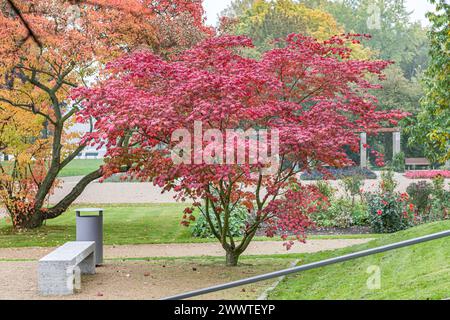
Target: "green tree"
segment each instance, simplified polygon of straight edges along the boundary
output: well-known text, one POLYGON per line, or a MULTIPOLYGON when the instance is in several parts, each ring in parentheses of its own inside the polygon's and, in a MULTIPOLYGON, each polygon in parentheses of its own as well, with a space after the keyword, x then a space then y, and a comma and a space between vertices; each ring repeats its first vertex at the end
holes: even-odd
MULTIPOLYGON (((227 27, 227 32, 237 35, 245 35, 253 38, 255 48, 250 55, 258 57, 261 53, 274 48, 276 39, 283 38, 292 33, 297 33, 311 36, 320 40, 324 40, 330 38, 331 36, 343 33, 344 29, 337 22, 332 15, 322 10, 311 8, 301 3, 291 0, 278 0, 274 1, 264 0, 236 0, 223 13, 224 16, 233 19, 234 23, 231 27, 227 27)), ((351 45, 354 52, 353 56, 363 59, 368 58, 371 54, 360 45, 351 45)))
MULTIPOLYGON (((420 101, 424 94, 420 84, 423 74, 429 63, 429 42, 425 29, 418 22, 411 22, 410 13, 406 8, 403 0, 344 0, 340 1, 320 0, 305 0, 303 3, 312 8, 319 8, 332 14, 337 21, 344 26, 346 32, 369 33, 373 37, 368 41, 363 41, 364 46, 371 48, 377 58, 395 61, 395 65, 391 66, 385 70, 386 80, 382 82, 383 89, 373 93, 379 101, 380 107, 386 110, 393 109, 401 109, 412 113, 411 117, 406 121, 402 121, 401 126, 407 128, 416 117, 420 109, 420 101)), ((392 134, 385 134, 370 138, 370 144, 379 151, 385 153, 387 157, 385 160, 389 160, 392 153, 392 134)), ((409 147, 405 142, 402 147, 408 157, 416 157, 425 155, 423 148, 419 143, 409 147)), ((404 142, 408 140, 409 132, 404 132, 404 142)))
POLYGON ((302 2, 312 8, 318 8, 332 14, 339 24, 343 26, 346 32, 352 32, 365 34, 369 34, 373 37, 368 41, 363 41, 364 46, 371 48, 381 59, 395 61, 402 69, 407 79, 410 79, 418 74, 427 67, 428 61, 428 41, 426 35, 426 30, 417 22, 411 22, 411 12, 408 11, 403 0, 344 0, 340 1, 320 0, 306 0, 302 2))
POLYGON ((450 83, 450 30, 449 26, 450 6, 445 0, 430 0, 436 7, 436 12, 426 14, 431 23, 429 34, 431 45, 430 52, 431 62, 423 80, 423 85, 425 93, 421 106, 422 108, 417 118, 415 125, 411 130, 412 136, 410 140, 410 144, 424 144, 427 157, 432 160, 443 163, 450 159, 450 150, 449 146, 450 132, 450 95, 449 91, 450 83))
POLYGON ((383 90, 374 90, 374 94, 379 101, 380 108, 387 110, 398 109, 407 111, 413 114, 417 114, 420 109, 420 100, 423 95, 423 91, 419 79, 415 78, 408 80, 399 65, 395 64, 388 67, 384 72, 386 79, 382 81, 378 80, 378 83, 383 86, 383 90))

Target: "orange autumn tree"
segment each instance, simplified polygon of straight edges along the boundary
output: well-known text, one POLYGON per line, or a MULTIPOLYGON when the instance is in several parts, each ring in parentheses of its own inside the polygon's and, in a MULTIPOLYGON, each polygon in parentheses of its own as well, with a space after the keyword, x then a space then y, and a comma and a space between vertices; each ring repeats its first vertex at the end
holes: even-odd
MULTIPOLYGON (((82 142, 74 147, 67 133, 81 107, 76 101, 69 101, 68 96, 71 89, 88 86, 96 80, 99 71, 109 60, 138 49, 149 48, 155 53, 168 57, 190 47, 208 35, 209 31, 203 24, 203 9, 200 0, 92 0, 88 1, 46 0, 10 1, 0 0, 0 103, 0 110, 18 111, 41 124, 41 129, 28 132, 35 141, 46 140, 48 147, 47 152, 43 146, 38 152, 27 151, 28 161, 14 163, 23 167, 29 167, 35 174, 39 172, 40 179, 34 179, 30 174, 23 174, 24 179, 12 179, 13 170, 3 170, 3 180, 8 181, 10 188, 1 187, 4 202, 13 217, 15 227, 29 229, 41 226, 43 221, 62 215, 89 183, 101 177, 104 173, 101 167, 82 178, 60 202, 52 206, 46 206, 45 201, 57 183, 58 173, 82 152, 86 145, 82 142)), ((119 143, 125 147, 128 140, 125 136, 119 143)), ((22 128, 15 133, 20 137, 22 128)))
POLYGON ((12 157, 12 161, 0 162, 0 204, 3 203, 10 215, 13 226, 20 226, 23 213, 32 210, 32 201, 38 186, 43 181, 45 170, 45 163, 42 159, 48 158, 51 143, 51 139, 45 137, 42 133, 44 121, 42 117, 34 115, 26 111, 6 106, 3 106, 0 110, 0 153, 12 157))

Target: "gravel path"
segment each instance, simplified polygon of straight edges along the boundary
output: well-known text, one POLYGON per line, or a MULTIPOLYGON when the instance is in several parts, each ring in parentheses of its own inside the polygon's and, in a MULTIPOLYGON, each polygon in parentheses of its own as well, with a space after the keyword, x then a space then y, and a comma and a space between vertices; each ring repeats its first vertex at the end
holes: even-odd
MULTIPOLYGON (((162 244, 140 245, 110 246, 105 246, 104 251, 105 259, 136 258, 159 257, 190 257, 213 256, 219 257, 224 256, 224 252, 220 245, 215 243, 200 243, 196 244, 162 244)), ((331 239, 329 240, 310 240, 305 244, 296 244, 290 251, 286 251, 283 242, 275 241, 256 241, 252 242, 245 254, 248 255, 265 255, 280 254, 303 253, 312 253, 316 252, 343 248, 354 245, 366 243, 373 239, 331 239)), ((0 260, 18 260, 27 259, 38 260, 53 250, 55 248, 0 248, 0 260)))
MULTIPOLYGON (((81 290, 74 295, 61 297, 41 297, 37 291, 37 262, 0 262, 0 300, 129 300, 143 300, 158 299, 189 291, 274 271, 287 268, 286 261, 260 263, 244 264, 235 268, 225 268, 222 263, 205 263, 171 260, 173 261, 128 261, 124 262, 118 261, 110 262, 106 265, 96 269, 96 275, 82 277, 81 290)), ((198 299, 232 300, 236 299, 251 300, 256 299, 271 283, 266 281, 261 283, 249 285, 199 297, 198 299)))
MULTIPOLYGON (((54 248, 2 248, 0 252, 0 300, 17 299, 27 299, 35 300, 46 299, 79 300, 158 299, 180 293, 236 280, 287 268, 292 261, 288 259, 251 259, 234 268, 225 268, 222 262, 206 262, 179 260, 163 261, 165 260, 130 261, 107 260, 104 266, 97 269, 97 274, 93 276, 83 276, 81 290, 72 296, 62 297, 40 297, 37 291, 37 260, 54 248), (33 261, 6 261, 10 259, 30 259, 33 261)), ((223 251, 216 243, 201 244, 140 245, 128 246, 105 246, 105 255, 107 259, 121 258, 178 257, 224 256, 223 251)), ((198 299, 232 299, 253 300, 260 296, 274 282, 270 280, 265 282, 249 285, 203 296, 198 299)), ((303 253, 330 250, 368 242, 371 239, 349 239, 347 240, 311 240, 306 244, 298 244, 288 253, 303 253)), ((282 254, 286 252, 281 242, 253 242, 246 255, 282 254)))
MULTIPOLYGON (((161 203, 175 203, 174 194, 169 192, 162 194, 162 189, 153 185, 152 183, 105 183, 93 182, 83 192, 74 203, 85 204, 93 204, 97 203, 102 204, 124 204, 161 203)), ((55 203, 59 201, 74 188, 79 178, 64 178, 61 187, 56 189, 55 193, 50 198, 50 203, 55 203)))
MULTIPOLYGON (((77 199, 75 203, 82 204, 97 204, 109 203, 113 204, 144 203, 174 203, 174 193, 168 192, 161 195, 161 188, 155 186, 151 183, 104 183, 94 182, 88 186, 81 196, 77 199)), ((71 177, 62 179, 63 181, 61 188, 58 188, 55 193, 50 199, 51 203, 55 203, 61 199, 70 192, 80 178, 81 177, 71 177)), ((401 174, 395 174, 398 185, 397 191, 405 193, 407 188, 410 184, 424 179, 416 180, 418 181, 407 179, 401 174)), ((366 180, 364 186, 364 191, 375 191, 379 187, 379 180, 366 180)), ((338 190, 338 194, 342 195, 344 193, 340 181, 330 181, 331 185, 338 190)), ((304 184, 311 184, 316 182, 305 181, 304 184)), ((446 183, 450 183, 449 179, 446 183)))

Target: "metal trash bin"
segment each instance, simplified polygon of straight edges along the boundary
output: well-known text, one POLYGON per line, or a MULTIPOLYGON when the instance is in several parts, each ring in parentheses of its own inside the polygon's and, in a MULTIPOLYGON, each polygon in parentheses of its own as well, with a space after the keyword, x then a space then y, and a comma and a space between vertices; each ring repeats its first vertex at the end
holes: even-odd
POLYGON ((96 246, 95 249, 96 266, 103 265, 103 209, 93 208, 88 208, 84 209, 76 209, 76 241, 95 241, 96 246), (81 215, 84 213, 88 213, 90 215, 81 215), (98 215, 93 215, 93 213, 98 213, 98 215))

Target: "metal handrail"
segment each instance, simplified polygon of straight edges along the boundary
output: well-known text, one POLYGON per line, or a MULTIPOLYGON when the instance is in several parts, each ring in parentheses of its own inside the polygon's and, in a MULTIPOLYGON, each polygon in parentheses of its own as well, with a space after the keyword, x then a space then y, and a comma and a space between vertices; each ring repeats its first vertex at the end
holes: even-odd
POLYGON ((177 295, 161 299, 164 300, 179 300, 186 299, 210 293, 224 290, 249 284, 276 278, 304 271, 318 268, 338 263, 356 259, 376 254, 394 250, 447 237, 450 237, 450 230, 412 239, 384 246, 366 250, 338 257, 324 260, 300 266, 265 274, 252 277, 224 284, 214 286, 177 295))

